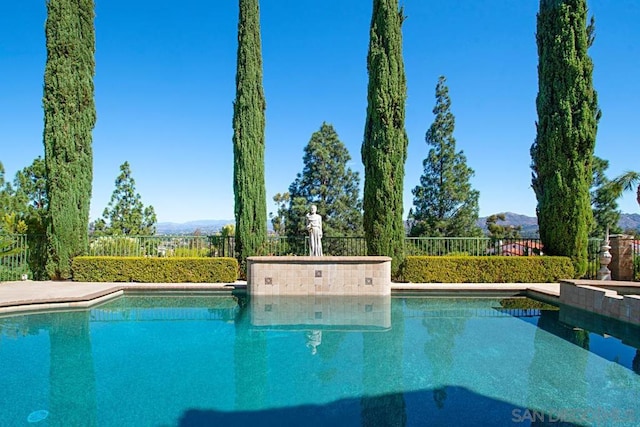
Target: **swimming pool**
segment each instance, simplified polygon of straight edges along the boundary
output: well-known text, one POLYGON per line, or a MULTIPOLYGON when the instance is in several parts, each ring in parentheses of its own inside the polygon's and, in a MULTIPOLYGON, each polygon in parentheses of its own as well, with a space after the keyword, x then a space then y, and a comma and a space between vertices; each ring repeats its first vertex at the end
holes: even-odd
POLYGON ((638 329, 564 308, 558 309, 529 299, 388 297, 350 298, 250 298, 211 295, 194 297, 126 296, 86 311, 17 316, 0 319, 0 412, 3 425, 183 425, 526 425, 561 421, 583 425, 627 425, 640 423, 640 358, 638 329), (587 332, 580 326, 566 321, 587 322, 590 328, 617 331, 619 338, 587 332))

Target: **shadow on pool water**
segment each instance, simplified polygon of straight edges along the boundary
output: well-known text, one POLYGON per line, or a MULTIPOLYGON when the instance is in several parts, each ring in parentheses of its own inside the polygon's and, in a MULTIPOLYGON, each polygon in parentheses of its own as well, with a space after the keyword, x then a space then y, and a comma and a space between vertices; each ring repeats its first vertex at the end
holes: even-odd
POLYGON ((424 425, 449 426, 509 425, 522 426, 577 426, 588 425, 586 418, 587 414, 571 413, 567 411, 562 414, 551 414, 536 410, 515 406, 507 402, 481 395, 463 387, 449 386, 437 389, 427 389, 410 392, 341 400, 322 405, 307 405, 249 411, 232 412, 201 409, 190 409, 184 412, 178 423, 183 427, 210 426, 354 426, 420 426, 424 425))

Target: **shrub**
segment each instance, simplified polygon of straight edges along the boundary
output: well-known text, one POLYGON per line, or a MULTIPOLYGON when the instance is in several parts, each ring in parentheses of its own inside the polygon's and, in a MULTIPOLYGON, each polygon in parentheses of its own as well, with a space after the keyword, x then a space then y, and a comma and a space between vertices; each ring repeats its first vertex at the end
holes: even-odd
POLYGON ((459 257, 466 256, 470 256, 470 254, 468 252, 454 251, 443 256, 454 257, 459 257))
POLYGON ((551 282, 574 277, 574 270, 569 257, 561 257, 543 256, 535 257, 483 256, 479 257, 469 256, 452 256, 442 257, 420 256, 408 256, 402 266, 400 280, 416 283, 528 283, 551 282))
POLYGON ((153 283, 231 283, 236 281, 238 276, 238 264, 234 258, 198 258, 190 257, 186 258, 174 257, 163 258, 155 257, 122 257, 80 256, 74 258, 72 265, 73 281, 100 282, 130 282, 153 283))

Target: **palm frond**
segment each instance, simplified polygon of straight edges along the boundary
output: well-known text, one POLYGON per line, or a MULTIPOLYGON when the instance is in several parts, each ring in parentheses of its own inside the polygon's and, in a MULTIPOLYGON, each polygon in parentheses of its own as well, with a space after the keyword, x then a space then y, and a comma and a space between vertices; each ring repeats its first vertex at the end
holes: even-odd
POLYGON ((633 190, 637 186, 637 201, 640 206, 640 172, 630 171, 626 171, 626 172, 612 180, 606 185, 612 192, 615 196, 617 198, 621 197, 624 192, 633 190))

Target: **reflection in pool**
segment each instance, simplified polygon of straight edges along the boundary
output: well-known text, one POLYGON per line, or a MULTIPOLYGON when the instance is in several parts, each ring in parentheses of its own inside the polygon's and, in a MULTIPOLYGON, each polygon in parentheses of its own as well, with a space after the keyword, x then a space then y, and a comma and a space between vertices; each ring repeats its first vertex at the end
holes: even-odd
POLYGON ((640 423, 639 333, 636 327, 525 299, 377 297, 353 298, 232 297, 225 296, 171 297, 127 296, 90 310, 0 318, 0 412, 5 425, 21 425, 30 421, 39 425, 420 425, 532 425, 562 421, 577 424, 631 425, 640 423))

